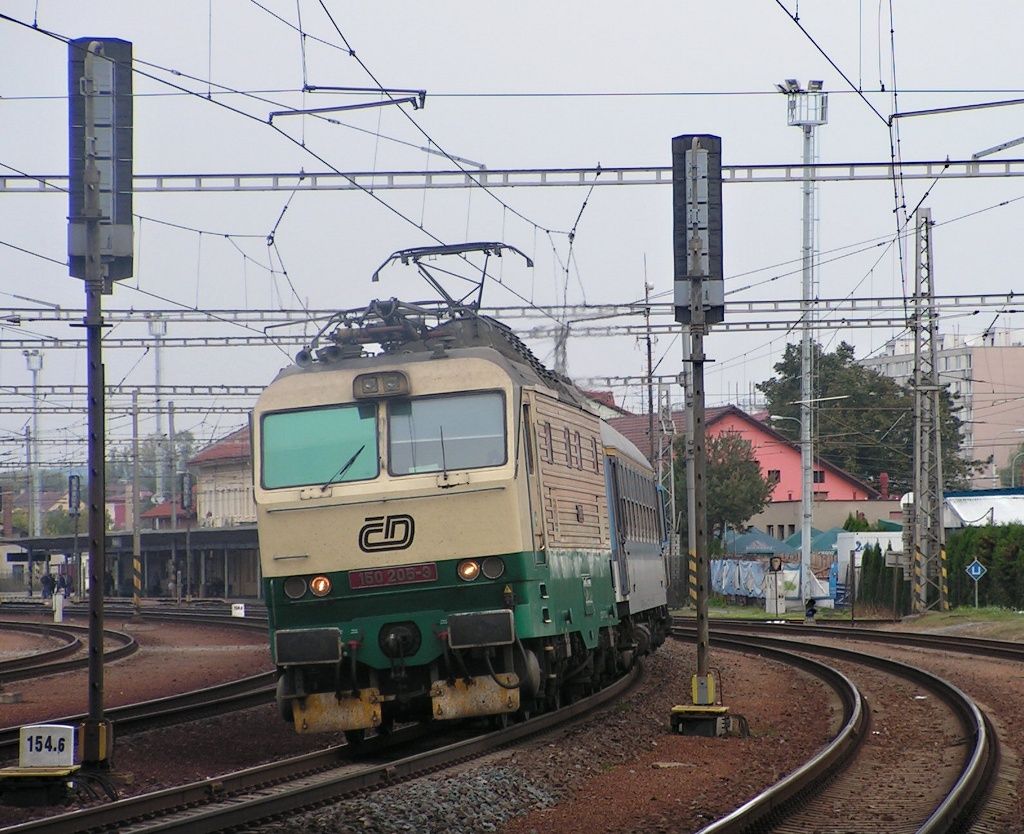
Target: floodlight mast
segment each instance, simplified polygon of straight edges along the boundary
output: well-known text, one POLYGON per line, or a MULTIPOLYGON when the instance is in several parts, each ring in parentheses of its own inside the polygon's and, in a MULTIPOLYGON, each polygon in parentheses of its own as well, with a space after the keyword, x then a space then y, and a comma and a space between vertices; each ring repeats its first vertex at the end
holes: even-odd
POLYGON ((801 128, 803 135, 803 203, 802 290, 801 317, 802 328, 801 351, 801 392, 800 403, 802 483, 801 490, 801 598, 806 605, 813 597, 813 585, 811 579, 810 543, 813 515, 813 392, 814 286, 813 271, 815 259, 815 207, 816 185, 811 166, 815 159, 815 128, 828 122, 828 97, 821 80, 811 80, 806 92, 795 79, 786 79, 783 85, 776 85, 777 89, 787 95, 788 123, 801 128))

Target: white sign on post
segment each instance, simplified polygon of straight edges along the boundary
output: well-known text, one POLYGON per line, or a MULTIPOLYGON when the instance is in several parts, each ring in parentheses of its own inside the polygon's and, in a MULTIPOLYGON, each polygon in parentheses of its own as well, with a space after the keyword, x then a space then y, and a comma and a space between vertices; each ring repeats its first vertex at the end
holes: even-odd
POLYGON ((48 724, 21 726, 19 736, 19 767, 63 767, 73 765, 75 752, 75 731, 73 726, 48 724))
POLYGON ((245 617, 245 603, 233 603, 231 606, 231 617, 245 617))

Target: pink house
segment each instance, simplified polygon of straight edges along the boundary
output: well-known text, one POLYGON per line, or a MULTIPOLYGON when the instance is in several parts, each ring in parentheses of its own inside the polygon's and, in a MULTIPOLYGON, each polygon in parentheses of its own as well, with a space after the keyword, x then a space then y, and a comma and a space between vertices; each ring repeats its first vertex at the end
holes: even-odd
MULTIPOLYGON (((733 405, 706 409, 706 429, 709 436, 733 432, 749 441, 764 476, 776 482, 769 507, 748 522, 782 540, 800 529, 802 472, 800 448, 766 422, 766 415, 751 415, 733 405)), ((841 526, 850 513, 863 514, 868 521, 899 516, 899 502, 881 494, 873 487, 825 460, 817 458, 813 471, 814 493, 814 525, 820 529, 841 526)), ((628 415, 609 419, 609 423, 631 440, 647 456, 650 452, 649 421, 647 415, 628 415)), ((668 448, 670 438, 664 435, 656 419, 654 449, 668 448)), ((676 437, 682 436, 686 416, 680 411, 671 414, 676 437)))
MULTIPOLYGON (((777 483, 772 494, 772 502, 801 500, 802 469, 800 448, 768 424, 734 406, 729 406, 716 410, 716 414, 707 418, 707 430, 710 435, 718 435, 728 432, 734 432, 750 442, 763 474, 777 483)), ((818 457, 813 468, 813 492, 815 501, 860 501, 880 498, 880 492, 837 467, 818 457)))

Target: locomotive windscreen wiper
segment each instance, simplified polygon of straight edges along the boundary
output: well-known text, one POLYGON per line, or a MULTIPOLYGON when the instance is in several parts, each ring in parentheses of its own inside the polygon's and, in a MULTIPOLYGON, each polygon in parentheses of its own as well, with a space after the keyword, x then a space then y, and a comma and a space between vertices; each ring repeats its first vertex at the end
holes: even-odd
POLYGON ((337 473, 325 482, 321 487, 321 492, 324 492, 330 486, 341 479, 365 448, 367 444, 362 444, 340 468, 337 473))

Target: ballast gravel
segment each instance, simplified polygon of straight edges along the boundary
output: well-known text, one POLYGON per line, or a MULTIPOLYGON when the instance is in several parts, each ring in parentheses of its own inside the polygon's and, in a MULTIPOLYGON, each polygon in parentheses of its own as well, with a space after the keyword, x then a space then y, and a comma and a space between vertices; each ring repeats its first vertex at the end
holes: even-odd
POLYGON ((258 827, 260 834, 287 834, 310 831, 319 834, 395 834, 405 832, 533 834, 543 832, 693 832, 728 812, 811 757, 837 729, 837 709, 819 682, 773 663, 724 651, 715 653, 714 661, 724 683, 726 704, 749 720, 752 733, 748 738, 711 739, 670 734, 668 715, 673 704, 687 702, 695 658, 692 646, 669 641, 646 661, 646 676, 621 702, 581 719, 558 733, 544 735, 451 771, 409 781, 258 827))
POLYGON ((415 780, 397 788, 376 792, 363 798, 344 801, 283 823, 264 826, 259 830, 265 833, 306 831, 315 834, 346 834, 353 833, 380 834, 400 832, 450 832, 454 834, 472 834, 476 832, 496 832, 507 821, 527 810, 550 807, 557 802, 557 796, 551 789, 524 779, 519 769, 506 766, 486 766, 452 776, 415 780))

